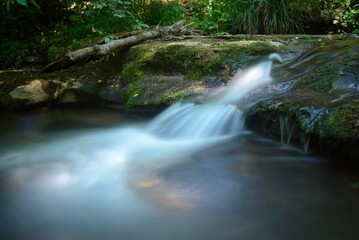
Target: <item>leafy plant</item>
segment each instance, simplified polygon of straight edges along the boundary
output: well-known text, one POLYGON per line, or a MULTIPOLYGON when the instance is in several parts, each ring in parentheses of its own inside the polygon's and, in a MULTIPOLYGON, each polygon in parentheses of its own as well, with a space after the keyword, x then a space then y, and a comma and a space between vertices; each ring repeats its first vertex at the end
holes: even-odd
POLYGON ((81 1, 78 0, 74 1, 67 1, 66 6, 68 12, 70 13, 68 19, 57 23, 54 30, 49 37, 49 56, 51 61, 57 58, 67 51, 77 48, 78 46, 86 44, 96 39, 102 38, 107 41, 112 39, 108 36, 113 36, 115 33, 146 28, 149 26, 135 17, 130 10, 131 5, 131 1, 127 0, 109 0, 81 1))
POLYGON ((73 11, 73 14, 69 17, 73 24, 85 24, 85 27, 95 33, 96 32, 101 35, 106 34, 117 32, 146 28, 148 25, 138 19, 134 16, 130 10, 131 1, 127 0, 109 0, 105 1, 97 0, 95 1, 77 1, 76 4, 69 2, 67 7, 73 11))
POLYGON ((250 0, 246 1, 236 0, 238 1, 233 1, 230 24, 232 31, 240 33, 261 34, 271 34, 275 33, 279 34, 301 32, 302 28, 301 19, 303 8, 306 8, 305 3, 311 2, 307 0, 300 1, 278 0, 250 0))
POLYGON ((1 39, 0 42, 0 60, 1 66, 2 68, 15 67, 20 67, 23 62, 25 58, 30 52, 34 47, 34 46, 35 45, 30 42, 11 42, 7 39, 1 39))
POLYGON ((189 13, 186 14, 189 16, 190 21, 196 23, 197 27, 207 33, 224 33, 228 31, 227 25, 230 17, 230 11, 231 1, 226 2, 219 0, 204 0, 198 1, 192 0, 189 4, 189 13))
POLYGON ((186 10, 183 6, 179 5, 176 1, 173 1, 165 2, 161 0, 153 0, 151 1, 150 1, 146 9, 144 16, 144 21, 151 25, 161 25, 163 26, 170 25, 182 19, 186 10))
POLYGON ((359 4, 355 4, 355 2, 350 0, 334 0, 330 1, 325 1, 325 9, 329 11, 331 13, 331 17, 333 22, 333 24, 337 25, 340 30, 350 32, 355 32, 353 33, 359 32, 359 4))
POLYGON ((206 32, 215 34, 229 32, 233 33, 266 34, 272 34, 297 33, 303 31, 303 23, 306 19, 306 15, 311 12, 313 8, 317 8, 323 0, 235 0, 229 0, 225 1, 217 0, 192 0, 189 4, 189 10, 186 15, 188 15, 192 21, 196 23, 198 27, 206 32))
MULTIPOLYGON (((13 0, 6 0, 6 5, 8 12, 10 8, 10 5, 12 5, 16 2, 13 0)), ((21 5, 25 6, 29 5, 27 3, 27 0, 16 0, 17 3, 21 5)), ((33 0, 30 1, 34 4, 37 5, 37 3, 33 0)))

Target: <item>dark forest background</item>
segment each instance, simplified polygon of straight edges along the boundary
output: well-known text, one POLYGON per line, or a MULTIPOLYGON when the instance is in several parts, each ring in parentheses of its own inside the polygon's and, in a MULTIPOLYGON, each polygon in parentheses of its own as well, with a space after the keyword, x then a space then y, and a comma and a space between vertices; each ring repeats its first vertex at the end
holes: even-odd
POLYGON ((91 0, 87 1, 71 0, 1 0, 0 21, 0 68, 2 69, 21 66, 32 57, 46 61, 54 61, 66 52, 95 41, 102 41, 107 42, 118 37, 118 33, 145 29, 149 27, 170 25, 182 19, 186 19, 188 26, 196 33, 220 36, 228 34, 333 34, 359 34, 359 5, 357 1, 343 0, 171 0, 91 0))

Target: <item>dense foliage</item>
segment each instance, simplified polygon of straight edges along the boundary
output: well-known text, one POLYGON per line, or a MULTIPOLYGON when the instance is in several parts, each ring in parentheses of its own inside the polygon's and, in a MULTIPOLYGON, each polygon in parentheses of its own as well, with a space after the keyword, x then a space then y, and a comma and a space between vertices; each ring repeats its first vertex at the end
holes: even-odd
POLYGON ((50 61, 55 59, 66 51, 99 39, 106 41, 116 38, 116 33, 144 29, 154 25, 169 25, 181 19, 187 19, 192 27, 206 34, 214 34, 219 35, 229 33, 260 34, 315 33, 341 32, 350 33, 359 33, 359 5, 350 0, 90 0, 86 1, 74 0, 0 0, 1 7, 0 14, 1 23, 0 28, 0 68, 15 66, 20 66, 27 56, 43 54, 50 58, 50 61))

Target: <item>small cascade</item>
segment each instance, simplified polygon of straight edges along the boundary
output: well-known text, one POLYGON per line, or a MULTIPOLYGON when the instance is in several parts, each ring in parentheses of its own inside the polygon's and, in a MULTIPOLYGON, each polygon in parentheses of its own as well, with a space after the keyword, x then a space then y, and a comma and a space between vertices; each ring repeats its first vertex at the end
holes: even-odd
MULTIPOLYGON (((294 125, 293 123, 288 116, 281 116, 280 119, 280 125, 281 139, 281 143, 289 145, 292 141, 293 139, 293 135, 296 129, 295 123, 294 125)), ((310 140, 310 135, 304 132, 301 135, 300 141, 302 149, 306 154, 308 151, 310 140)))
POLYGON ((309 146, 310 140, 310 135, 308 134, 302 134, 301 143, 302 148, 305 153, 308 153, 309 146))
POLYGON ((294 124, 291 124, 290 120, 287 115, 284 117, 280 117, 280 122, 281 138, 281 142, 285 144, 290 144, 294 130, 295 127, 294 124))
MULTIPOLYGON (((25 162, 30 151, 33 156, 40 156, 47 159, 57 159, 57 155, 69 159, 102 159, 104 168, 112 169, 115 165, 127 182, 136 184, 144 179, 151 178, 153 174, 162 169, 182 161, 189 155, 207 147, 228 139, 235 135, 241 134, 244 126, 243 111, 235 105, 247 94, 270 81, 272 64, 274 60, 281 60, 278 54, 273 54, 246 70, 238 72, 227 87, 214 95, 207 101, 201 104, 183 101, 175 103, 145 125, 127 126, 119 129, 81 136, 65 140, 60 143, 56 141, 40 147, 17 153, 18 155, 10 155, 0 156, 0 160, 5 159, 4 164, 25 162)), ((37 157, 33 157, 33 161, 37 161, 37 157)))
POLYGON ((238 133, 243 128, 244 122, 242 116, 242 112, 236 106, 231 104, 226 105, 215 104, 217 105, 207 104, 198 105, 193 103, 182 103, 180 102, 175 104, 161 114, 150 123, 148 127, 149 131, 161 137, 175 138, 189 138, 196 139, 201 138, 216 137, 233 133, 238 133))
POLYGON ((174 139, 201 139, 215 137, 228 136, 240 133, 244 125, 243 112, 235 104, 250 92, 267 83, 271 80, 271 72, 273 61, 276 60, 281 61, 279 54, 271 54, 260 62, 248 69, 237 73, 227 87, 214 95, 206 102, 202 104, 197 104, 190 102, 179 102, 173 105, 166 110, 149 123, 147 127, 148 132, 158 137, 174 139))
POLYGON ((281 57, 277 54, 273 53, 263 60, 252 67, 242 71, 236 73, 233 79, 225 89, 215 98, 215 102, 224 104, 229 103, 233 103, 238 101, 256 89, 268 83, 272 80, 271 73, 273 61, 277 61, 282 62, 281 57))
POLYGON ((302 113, 298 116, 299 120, 301 123, 301 144, 302 150, 306 153, 307 153, 309 148, 310 142, 310 132, 312 132, 314 127, 319 120, 327 113, 327 109, 325 108, 316 109, 312 107, 308 108, 309 107, 304 107, 300 109, 302 113))

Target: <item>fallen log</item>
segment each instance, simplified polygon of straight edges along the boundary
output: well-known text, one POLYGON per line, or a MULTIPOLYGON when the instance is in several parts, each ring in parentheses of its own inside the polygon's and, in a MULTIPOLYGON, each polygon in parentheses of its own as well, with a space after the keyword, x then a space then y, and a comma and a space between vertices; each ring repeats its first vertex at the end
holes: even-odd
POLYGON ((119 51, 117 50, 128 48, 135 45, 147 40, 154 39, 154 38, 167 36, 179 34, 183 32, 185 28, 185 22, 186 21, 182 20, 170 26, 160 28, 158 27, 152 30, 146 31, 127 37, 111 41, 107 43, 101 44, 94 44, 93 46, 87 47, 66 53, 65 56, 56 61, 51 63, 43 68, 41 72, 50 72, 61 69, 69 67, 81 62, 86 62, 92 59, 97 59, 114 51, 119 51))

